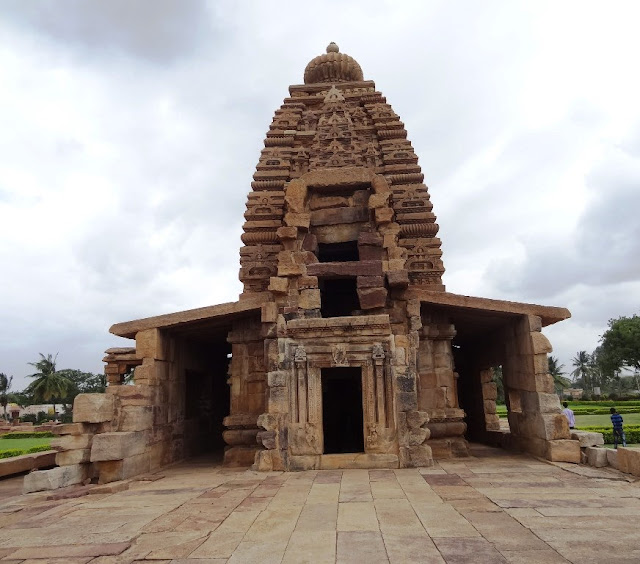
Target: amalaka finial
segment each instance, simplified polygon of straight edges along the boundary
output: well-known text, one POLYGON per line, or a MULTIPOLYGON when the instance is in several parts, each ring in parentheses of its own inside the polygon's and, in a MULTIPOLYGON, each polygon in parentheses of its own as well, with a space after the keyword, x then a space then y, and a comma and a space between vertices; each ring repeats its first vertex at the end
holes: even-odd
POLYGON ((334 42, 332 42, 327 46, 326 51, 327 53, 331 53, 332 52, 338 53, 339 52, 339 48, 337 44, 334 42))

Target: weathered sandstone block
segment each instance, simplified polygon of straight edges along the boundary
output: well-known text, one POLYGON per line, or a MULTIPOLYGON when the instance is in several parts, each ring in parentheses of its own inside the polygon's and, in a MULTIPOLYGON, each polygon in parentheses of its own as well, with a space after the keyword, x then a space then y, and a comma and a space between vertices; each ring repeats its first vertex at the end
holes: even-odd
POLYGON ((604 445, 604 439, 602 433, 590 432, 577 430, 573 429, 575 430, 571 430, 571 439, 579 441, 580 447, 594 447, 600 445, 604 445))
POLYGON ((408 286, 409 282, 409 278, 408 271, 403 269, 398 270, 392 270, 386 273, 387 280, 390 287, 394 287, 399 288, 408 286))
POLYGON ((524 411, 529 412, 552 413, 560 413, 561 409, 559 399, 555 393, 531 392, 523 391, 521 394, 521 406, 524 411))
POLYGON ((586 449, 587 460, 589 465, 596 467, 603 467, 608 465, 607 456, 607 449, 588 446, 586 449))
POLYGON ((110 394, 93 393, 91 394, 80 394, 74 399, 73 416, 73 422, 92 423, 99 423, 109 421, 114 417, 114 397, 110 394))
POLYGON ((288 278, 284 277, 270 277, 270 281, 269 285, 268 290, 277 293, 287 293, 289 285, 288 278))
POLYGON ((640 477, 640 449, 625 447, 618 447, 617 452, 618 464, 621 471, 640 477))
POLYGON ((360 308, 364 310, 385 307, 387 296, 387 290, 384 288, 358 288, 357 291, 360 304, 360 308))
POLYGON ((123 406, 121 412, 122 417, 120 427, 120 431, 141 431, 151 429, 153 422, 153 410, 151 406, 123 406))
POLYGON ((545 458, 550 461, 569 462, 579 464, 581 451, 578 441, 567 439, 563 440, 553 440, 547 441, 545 458))
POLYGON ((532 332, 530 336, 534 354, 545 354, 552 353, 553 349, 549 341, 546 336, 541 333, 537 332, 532 332))
POLYGON ((97 463, 100 484, 108 483, 125 479, 148 472, 150 468, 150 459, 148 453, 141 453, 122 460, 102 461, 97 463))
POLYGON ((43 452, 33 453, 0 460, 0 478, 3 477, 30 471, 37 468, 44 468, 55 465, 55 458, 57 453, 53 451, 45 451, 43 452))
POLYGON ((90 447, 85 449, 69 450, 56 453, 55 462, 58 466, 68 466, 86 463, 90 462, 90 447))
POLYGON ((82 483, 87 478, 87 465, 77 464, 78 465, 64 466, 42 471, 35 471, 25 476, 23 484, 23 492, 28 493, 48 490, 52 490, 82 483))
POLYGON ((169 343, 160 330, 154 328, 136 332, 136 356, 139 358, 148 358, 158 360, 167 360, 169 343))
POLYGON ((139 432, 113 432, 95 435, 91 449, 91 462, 117 460, 121 460, 144 452, 146 445, 144 433, 139 432))
POLYGON ((82 423, 70 423, 68 424, 57 425, 51 428, 51 432, 55 435, 80 435, 89 432, 90 426, 82 423))
POLYGON ((303 309, 319 309, 321 306, 321 297, 320 290, 312 289, 302 290, 301 289, 299 297, 298 306, 303 309))
POLYGON ((90 449, 94 435, 92 434, 84 434, 80 435, 67 435, 53 439, 50 446, 54 449, 63 451, 65 450, 90 449))
POLYGON ((618 458, 618 451, 614 449, 603 449, 606 451, 607 461, 608 465, 620 471, 624 471, 620 466, 618 458))

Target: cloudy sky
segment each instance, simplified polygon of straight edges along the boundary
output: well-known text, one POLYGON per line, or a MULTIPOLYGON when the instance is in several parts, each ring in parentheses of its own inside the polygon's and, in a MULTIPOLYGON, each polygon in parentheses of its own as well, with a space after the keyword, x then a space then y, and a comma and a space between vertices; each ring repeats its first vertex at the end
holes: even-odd
POLYGON ((14 389, 22 388, 39 353, 58 353, 58 367, 100 372, 105 348, 131 343, 107 333, 115 322, 234 300, 242 289, 237 278, 244 205, 266 130, 289 85, 301 83, 305 65, 332 41, 354 57, 403 119, 422 166, 441 229, 448 290, 457 293, 569 307, 574 317, 546 330, 561 361, 568 369, 577 350, 593 350, 609 318, 637 313, 640 309, 640 80, 638 69, 640 5, 636 2, 510 2, 440 1, 209 2, 194 0, 31 0, 2 0, 0 7, 0 359, 0 371, 15 376, 14 389))

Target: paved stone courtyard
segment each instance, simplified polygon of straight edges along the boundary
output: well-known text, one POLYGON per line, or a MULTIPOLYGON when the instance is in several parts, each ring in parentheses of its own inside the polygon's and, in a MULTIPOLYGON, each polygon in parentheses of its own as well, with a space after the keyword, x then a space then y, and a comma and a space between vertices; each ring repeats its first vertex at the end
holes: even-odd
POLYGON ((206 460, 190 461, 128 484, 128 490, 116 491, 118 487, 97 487, 18 496, 15 480, 0 482, 0 563, 110 564, 143 561, 204 564, 335 562, 346 563, 481 563, 640 562, 640 534, 636 525, 640 516, 640 485, 614 470, 556 464, 474 445, 471 458, 437 462, 433 468, 390 470, 347 470, 270 473, 225 469, 206 460))

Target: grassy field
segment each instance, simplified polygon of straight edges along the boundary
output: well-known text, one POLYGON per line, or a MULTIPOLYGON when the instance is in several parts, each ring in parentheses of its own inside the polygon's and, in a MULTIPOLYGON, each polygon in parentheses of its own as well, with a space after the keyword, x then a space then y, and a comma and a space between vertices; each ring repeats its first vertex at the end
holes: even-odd
MULTIPOLYGON (((576 423, 576 427, 595 426, 611 426, 610 415, 575 415, 576 423)), ((622 414, 624 424, 640 424, 640 413, 629 413, 627 414, 622 414)))
POLYGON ((0 439, 0 450, 20 449, 25 450, 36 446, 49 445, 52 439, 51 437, 44 437, 42 438, 31 438, 9 439, 0 439))

